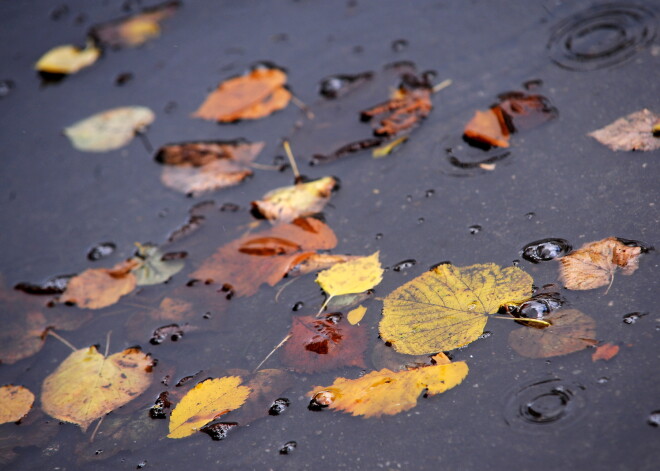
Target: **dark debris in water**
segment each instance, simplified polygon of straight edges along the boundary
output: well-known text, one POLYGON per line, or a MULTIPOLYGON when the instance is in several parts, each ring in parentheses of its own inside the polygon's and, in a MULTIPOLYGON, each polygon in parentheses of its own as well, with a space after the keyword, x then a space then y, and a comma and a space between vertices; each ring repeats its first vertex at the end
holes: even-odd
POLYGON ((290 400, 286 398, 277 398, 272 404, 269 409, 268 413, 272 416, 276 416, 280 415, 286 411, 290 405, 290 400))
POLYGON ((93 247, 88 251, 87 256, 88 260, 93 261, 97 261, 108 257, 113 254, 116 249, 116 245, 112 242, 103 242, 98 244, 93 247))
POLYGON ((154 404, 149 410, 149 416, 153 419, 166 419, 168 415, 167 414, 167 410, 171 409, 172 403, 169 399, 169 393, 166 391, 160 393, 157 399, 154 404))
POLYGON ((289 441, 282 446, 279 451, 280 454, 286 455, 290 454, 294 451, 297 446, 297 442, 293 441, 289 441))
POLYGON ((553 260, 566 254, 572 250, 572 246, 567 240, 559 238, 547 238, 532 242, 524 246, 521 250, 520 255, 526 260, 533 263, 538 263, 553 260))
POLYGON ((623 316, 623 322, 626 324, 631 325, 636 323, 640 318, 645 316, 648 315, 648 312, 633 312, 627 314, 623 316))
POLYGON ((74 274, 67 275, 58 275, 50 278, 41 283, 20 282, 14 286, 14 289, 30 294, 37 295, 55 295, 64 293, 71 278, 77 275, 74 274))
POLYGON ((238 427, 238 423, 234 422, 222 422, 218 423, 213 423, 206 425, 199 430, 209 435, 213 440, 218 441, 225 439, 231 431, 238 427))
POLYGON ((322 96, 328 99, 335 99, 344 95, 356 87, 373 78, 373 72, 366 72, 352 75, 346 74, 339 74, 324 78, 320 83, 319 92, 322 96))

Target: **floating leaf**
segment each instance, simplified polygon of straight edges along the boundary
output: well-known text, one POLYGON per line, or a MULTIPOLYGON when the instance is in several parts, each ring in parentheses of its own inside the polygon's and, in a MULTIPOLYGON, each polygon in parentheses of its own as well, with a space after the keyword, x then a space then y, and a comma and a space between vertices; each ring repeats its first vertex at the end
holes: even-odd
POLYGON ((162 4, 152 7, 144 9, 138 14, 103 23, 95 26, 90 30, 90 36, 100 43, 104 45, 116 48, 125 47, 136 47, 160 35, 160 23, 173 15, 180 5, 180 1, 169 1, 162 4))
POLYGON ((372 156, 375 158, 379 158, 384 157, 388 155, 396 148, 408 140, 408 136, 402 136, 380 147, 376 148, 372 151, 372 156))
POLYGON ((323 177, 323 178, 276 189, 269 192, 261 199, 251 203, 254 210, 261 216, 273 222, 289 222, 298 217, 308 216, 322 211, 329 200, 332 192, 339 185, 335 177, 323 177))
POLYGON ((287 106, 292 95, 285 87, 287 76, 283 70, 273 67, 260 65, 254 68, 248 74, 230 79, 220 84, 216 90, 210 94, 193 116, 209 120, 213 120, 226 123, 244 119, 256 119, 264 117, 287 106))
POLYGON ((59 46, 52 49, 42 56, 35 65, 35 69, 41 72, 57 74, 73 74, 84 68, 94 64, 100 55, 101 51, 89 42, 84 50, 77 47, 70 45, 59 46))
POLYGON ((643 109, 618 119, 612 123, 601 129, 592 132, 587 135, 594 138, 604 145, 615 151, 651 151, 660 149, 660 138, 654 135, 654 126, 657 126, 660 119, 660 115, 654 113, 647 109, 643 109))
POLYGON ((156 160, 165 165, 161 175, 161 179, 164 185, 177 191, 191 195, 196 196, 206 192, 218 190, 239 184, 253 173, 249 165, 261 151, 264 146, 263 142, 250 143, 246 141, 200 141, 177 144, 171 144, 160 148, 156 155, 156 160))
POLYGON ((363 355, 367 345, 367 333, 363 328, 347 328, 343 326, 341 316, 336 314, 330 314, 324 319, 317 319, 312 316, 294 317, 289 340, 284 345, 283 360, 297 372, 310 373, 329 370, 343 366, 350 366, 365 367, 363 355))
POLYGON ((604 360, 608 361, 618 354, 620 349, 618 345, 610 343, 605 343, 605 344, 598 346, 595 351, 592 355, 592 361, 604 360))
POLYGON ((96 114, 78 122, 69 127, 65 128, 64 132, 75 148, 82 151, 93 152, 104 152, 120 148, 129 143, 136 134, 154 121, 156 115, 147 107, 131 106, 112 109, 96 114))
POLYGON ((323 392, 327 393, 330 398, 329 408, 339 410, 350 413, 355 416, 376 417, 383 415, 393 415, 410 409, 416 406, 418 397, 425 391, 430 396, 444 392, 460 384, 467 375, 469 366, 464 362, 456 362, 447 364, 430 366, 408 371, 393 372, 387 369, 372 372, 360 378, 353 380, 338 377, 330 387, 316 387, 307 394, 311 397, 323 392))
POLYGON ((173 259, 168 259, 157 246, 150 244, 138 244, 138 253, 135 259, 142 261, 132 272, 136 280, 137 286, 152 285, 163 283, 167 281, 184 267, 185 261, 177 258, 173 259))
POLYGON ((351 325, 354 325, 359 323, 363 318, 366 313, 367 309, 361 305, 360 306, 350 311, 347 316, 347 319, 351 325))
POLYGON ((254 234, 244 236, 223 246, 194 272, 189 276, 204 281, 230 285, 233 292, 238 296, 248 296, 256 293, 261 284, 266 283, 273 286, 295 266, 299 257, 316 250, 325 250, 333 248, 338 243, 332 230, 322 222, 312 218, 299 218, 288 224, 282 224, 254 234))
POLYGON ((469 121, 464 130, 464 134, 467 138, 482 142, 492 146, 501 147, 505 148, 509 146, 510 133, 500 109, 498 108, 492 108, 485 111, 477 110, 473 118, 469 121))
POLYGON ((383 316, 379 327, 382 340, 391 343, 398 352, 415 355, 439 352, 454 349, 474 341, 482 334, 489 315, 495 313, 501 304, 521 302, 532 295, 532 278, 524 271, 516 267, 502 268, 494 264, 479 264, 460 268, 449 264, 442 264, 401 286, 387 296, 384 301, 383 316))
POLYGON ((585 244, 579 249, 559 259, 560 265, 560 277, 566 288, 573 290, 586 290, 611 285, 617 267, 621 268, 624 275, 630 275, 638 268, 640 255, 645 249, 640 246, 629 246, 613 236, 602 240, 585 244))
POLYGON ((145 391, 152 382, 153 359, 149 355, 144 353, 138 348, 130 348, 106 357, 102 355, 93 346, 74 351, 61 363, 57 369, 44 380, 41 397, 43 410, 54 418, 79 425, 84 432, 93 421, 134 399, 145 391))
POLYGON ((379 261, 379 252, 376 252, 370 256, 358 258, 344 263, 338 264, 329 269, 319 273, 317 276, 316 281, 321 287, 330 297, 348 294, 359 293, 371 289, 380 283, 382 279, 383 270, 379 261))
POLYGON ((199 383, 184 396, 171 413, 168 438, 183 438, 193 434, 206 424, 232 410, 239 408, 246 400, 251 391, 249 387, 241 385, 242 379, 236 376, 230 376, 221 378, 209 379, 199 383))
POLYGON ((19 421, 29 412, 32 407, 35 398, 33 393, 28 389, 23 386, 5 385, 0 388, 0 424, 19 421))
POLYGON ((114 304, 124 295, 133 291, 137 285, 137 279, 131 271, 141 263, 132 259, 115 265, 112 269, 89 269, 71 279, 68 284, 66 290, 60 297, 60 301, 66 303, 73 303, 82 308, 97 309, 103 308, 114 304))
POLYGON ((543 319, 552 324, 548 327, 541 329, 532 326, 520 328, 509 333, 509 344, 520 355, 529 358, 546 358, 569 354, 586 348, 596 344, 596 323, 594 319, 577 310, 571 309, 564 309, 551 313, 543 319))

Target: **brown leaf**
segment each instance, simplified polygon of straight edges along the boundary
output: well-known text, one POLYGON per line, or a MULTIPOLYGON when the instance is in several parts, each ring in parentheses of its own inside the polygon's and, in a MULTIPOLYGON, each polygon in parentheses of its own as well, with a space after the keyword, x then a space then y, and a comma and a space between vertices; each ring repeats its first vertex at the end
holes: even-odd
POLYGON ((266 283, 273 286, 283 278, 299 261, 300 256, 310 254, 314 251, 331 249, 336 245, 337 240, 332 230, 322 222, 312 218, 299 218, 288 224, 281 224, 254 234, 241 237, 221 247, 194 272, 190 276, 195 279, 229 285, 236 296, 248 296, 256 293, 261 284, 266 283))
POLYGON ((363 357, 367 342, 366 328, 346 325, 339 314, 329 314, 323 319, 318 319, 312 316, 294 317, 291 332, 291 336, 284 346, 283 360, 297 372, 310 373, 329 370, 344 366, 350 366, 365 367, 363 357))
POLYGON ((464 130, 464 134, 467 138, 482 142, 492 146, 501 147, 509 147, 510 133, 504 119, 500 108, 495 107, 485 111, 477 110, 474 116, 466 126, 464 130))
POLYGON ((547 315, 544 319, 553 325, 543 329, 528 326, 512 331, 509 336, 509 345, 519 354, 528 358, 545 358, 569 354, 597 344, 596 335, 596 324, 595 320, 579 311, 572 309, 563 309, 547 315))
POLYGON ((594 362, 599 360, 603 360, 607 361, 611 359, 618 354, 620 349, 619 346, 611 343, 606 343, 597 347, 595 351, 592 355, 592 361, 594 362))
POLYGON ((275 67, 263 66, 257 66, 245 75, 230 79, 220 84, 217 89, 208 96, 206 100, 192 116, 226 123, 246 119, 256 119, 264 117, 287 106, 292 95, 285 87, 287 76, 284 71, 275 67))
POLYGON ((110 269, 89 269, 69 281, 66 291, 60 296, 60 301, 66 303, 74 303, 80 308, 98 309, 109 306, 117 302, 122 296, 131 292, 135 289, 137 281, 131 270, 139 265, 138 261, 133 259, 120 263, 110 269))
POLYGON ((654 135, 654 127, 660 119, 660 115, 654 113, 647 109, 644 109, 625 116, 602 128, 587 134, 594 138, 604 145, 615 151, 651 151, 660 149, 660 138, 654 135))
POLYGON ((631 275, 638 267, 640 254, 645 250, 642 246, 633 246, 627 245, 613 236, 602 240, 585 244, 579 249, 559 259, 560 264, 560 278, 566 288, 574 290, 585 290, 597 288, 611 284, 617 267, 621 268, 624 275, 631 275))
POLYGON ((239 184, 254 173, 250 168, 250 164, 262 150, 264 143, 260 142, 252 143, 244 141, 201 141, 167 145, 160 148, 155 157, 157 161, 165 165, 161 177, 164 185, 177 191, 195 196, 207 192, 225 188, 239 184))

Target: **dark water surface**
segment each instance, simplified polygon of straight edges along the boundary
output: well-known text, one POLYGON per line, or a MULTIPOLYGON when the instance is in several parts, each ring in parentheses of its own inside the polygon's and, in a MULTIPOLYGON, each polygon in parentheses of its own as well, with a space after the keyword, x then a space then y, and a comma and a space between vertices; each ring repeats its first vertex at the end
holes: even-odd
MULTIPOLYGON (((276 288, 264 287, 253 297, 225 301, 223 296, 190 318, 191 329, 178 342, 148 343, 155 325, 133 330, 126 321, 188 282, 188 275, 219 246, 242 234, 250 222, 249 203, 271 189, 293 183, 291 173, 259 171, 245 184, 193 200, 167 189, 159 181, 161 168, 139 138, 117 151, 95 154, 76 151, 61 132, 64 127, 101 110, 128 105, 149 106, 157 116, 146 136, 153 147, 179 141, 244 138, 267 143, 257 161, 268 165, 281 152, 280 139, 288 136, 304 173, 311 177, 334 175, 342 182, 324 215, 340 240, 334 253, 369 254, 379 249, 385 267, 410 259, 417 262, 388 271, 375 293, 379 298, 441 261, 461 266, 492 262, 509 267, 527 243, 548 238, 563 238, 574 247, 614 235, 660 247, 659 153, 613 152, 585 135, 640 108, 660 111, 660 42, 657 35, 660 2, 648 0, 605 7, 603 2, 457 1, 307 1, 233 2, 189 1, 165 24, 162 36, 134 50, 108 51, 98 63, 56 84, 42 85, 32 66, 44 51, 61 44, 83 44, 86 31, 94 24, 126 14, 122 6, 143 3, 67 1, 68 10, 52 15, 60 3, 50 1, 0 2, 0 50, 2 169, 0 176, 1 247, 0 270, 6 286, 111 265, 132 255, 134 241, 160 243, 187 219, 189 207, 205 199, 215 200, 205 227, 175 248, 189 251, 186 268, 165 285, 144 288, 99 312, 79 330, 61 333, 77 347, 103 343, 112 329, 112 352, 138 344, 159 359, 155 377, 222 376, 235 367, 250 370, 288 333, 295 303, 305 302, 295 315, 316 313, 323 299, 311 275, 294 283, 275 301, 276 288), (359 123, 357 111, 385 100, 398 80, 383 67, 404 60, 436 73, 435 83, 451 77, 453 85, 433 96, 434 110, 410 140, 385 159, 372 159, 369 150, 324 166, 306 166, 315 153, 327 153, 352 140, 369 137, 369 126, 359 123), (216 84, 264 59, 288 69, 290 89, 318 114, 311 123, 293 104, 266 119, 223 126, 189 117, 216 84), (476 109, 487 109, 502 94, 538 78, 543 84, 533 92, 546 96, 559 111, 559 118, 512 136, 510 154, 491 170, 455 167, 448 157, 470 162, 494 155, 465 145, 460 135, 476 109), (332 102, 319 95, 319 83, 326 77, 373 71, 375 77, 332 102), (87 255, 95 245, 111 241, 117 248, 101 261, 89 261, 87 255), (240 205, 238 212, 218 211, 223 202, 240 205), (115 85, 116 77, 129 73, 133 79, 115 85)), ((358 378, 359 367, 294 377, 294 384, 284 395, 292 404, 281 416, 270 416, 230 432, 228 439, 216 443, 203 433, 183 440, 167 440, 167 420, 149 420, 146 411, 164 387, 157 387, 108 416, 93 445, 77 426, 50 421, 35 408, 22 425, 0 425, 0 445, 54 426, 56 430, 38 446, 21 447, 7 469, 133 469, 146 462, 146 469, 535 469, 654 470, 660 467, 659 429, 646 421, 660 406, 660 313, 658 309, 658 256, 651 251, 632 276, 617 275, 610 290, 562 292, 571 305, 596 319, 599 340, 617 343, 622 349, 613 360, 592 362, 590 349, 545 361, 521 358, 506 343, 514 323, 491 320, 487 327, 491 335, 453 353, 453 359, 466 361, 471 371, 462 384, 444 394, 419 400, 418 407, 394 416, 368 420, 330 411, 309 412, 305 395, 314 385, 328 385, 338 376, 358 378), (135 435, 120 445, 103 429, 124 418, 135 435), (624 323, 624 314, 649 313, 632 323, 624 323), (290 440, 298 443, 287 455, 278 452, 290 440)), ((22 384, 38 394, 42 380, 70 353, 67 347, 50 337, 40 353, 11 365, 0 365, 0 384, 22 384)), ((369 334, 366 372, 375 368, 370 353, 377 344, 381 301, 370 299, 365 320, 369 334)), ((557 262, 521 263, 539 286, 557 281, 557 262)), ((277 354, 265 366, 284 369, 277 354)))

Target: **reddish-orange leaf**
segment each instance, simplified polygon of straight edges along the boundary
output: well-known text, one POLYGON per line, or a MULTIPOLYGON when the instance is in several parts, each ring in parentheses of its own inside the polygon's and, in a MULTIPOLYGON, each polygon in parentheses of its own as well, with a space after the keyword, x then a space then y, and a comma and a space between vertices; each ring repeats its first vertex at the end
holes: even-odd
POLYGON ((464 134, 467 138, 486 143, 492 146, 501 147, 509 147, 509 143, 510 133, 503 117, 501 110, 496 107, 485 111, 477 110, 474 116, 466 126, 464 130, 464 134))
POLYGON ((618 354, 619 350, 620 350, 619 346, 611 343, 606 343, 596 348, 595 352, 592 355, 592 361, 604 360, 607 361, 611 359, 618 354))
POLYGON ((203 281, 229 285, 236 296, 248 296, 256 293, 260 285, 266 283, 273 286, 300 262, 300 257, 307 254, 312 254, 317 250, 325 250, 333 248, 337 242, 336 236, 329 226, 318 220, 311 218, 299 218, 288 224, 282 224, 235 240, 221 247, 194 272, 189 276, 203 281))
POLYGON ((294 318, 291 331, 291 336, 284 346, 283 358, 285 362, 298 372, 305 373, 311 373, 329 370, 344 366, 350 366, 365 367, 363 356, 367 342, 366 330, 362 327, 347 325, 339 314, 329 314, 323 319, 318 319, 312 316, 298 317, 294 318))

